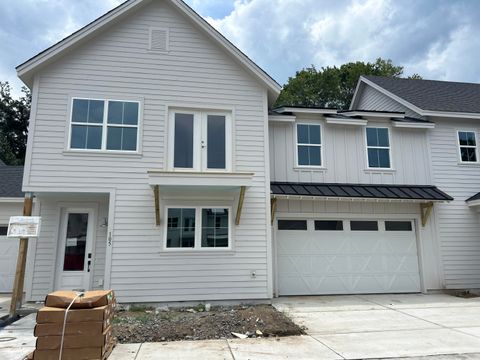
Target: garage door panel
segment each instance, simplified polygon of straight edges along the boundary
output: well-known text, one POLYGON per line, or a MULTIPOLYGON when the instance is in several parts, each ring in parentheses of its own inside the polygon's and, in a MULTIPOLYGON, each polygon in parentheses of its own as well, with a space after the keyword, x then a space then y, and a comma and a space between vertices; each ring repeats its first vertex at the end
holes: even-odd
POLYGON ((350 231, 348 220, 344 220, 345 230, 337 231, 324 231, 314 230, 313 221, 309 219, 307 231, 277 231, 276 235, 278 258, 278 285, 280 295, 325 294, 377 293, 396 292, 420 292, 420 279, 419 275, 415 233, 411 231, 385 231, 382 220, 378 220, 379 231, 350 231))
POLYGON ((15 273, 18 250, 18 240, 5 237, 6 236, 0 236, 0 293, 8 292, 12 291, 15 273))

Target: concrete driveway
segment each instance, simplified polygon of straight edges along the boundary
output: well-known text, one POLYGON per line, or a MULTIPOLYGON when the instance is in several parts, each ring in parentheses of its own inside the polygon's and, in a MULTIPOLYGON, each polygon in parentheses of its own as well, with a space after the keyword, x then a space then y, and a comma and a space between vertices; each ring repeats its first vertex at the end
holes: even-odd
POLYGON ((467 358, 480 358, 480 298, 465 299, 443 294, 424 295, 419 293, 409 295, 380 295, 295 297, 279 298, 274 301, 274 306, 288 315, 298 324, 306 327, 308 335, 329 349, 339 357, 344 359, 409 357, 448 354, 458 359, 458 354, 472 354, 467 358))

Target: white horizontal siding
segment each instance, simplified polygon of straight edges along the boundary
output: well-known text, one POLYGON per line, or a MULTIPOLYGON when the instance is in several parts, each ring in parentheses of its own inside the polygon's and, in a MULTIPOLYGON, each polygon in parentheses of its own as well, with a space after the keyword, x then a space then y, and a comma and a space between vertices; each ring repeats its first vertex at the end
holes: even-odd
POLYGON ((295 160, 296 153, 295 124, 291 123, 271 122, 269 126, 270 138, 270 168, 272 181, 305 182, 368 183, 429 184, 431 180, 428 159, 428 152, 426 130, 420 129, 403 129, 391 127, 388 121, 369 120, 369 126, 386 126, 390 128, 391 140, 391 159, 393 170, 377 170, 367 169, 367 162, 365 132, 365 128, 361 126, 345 126, 326 123, 323 117, 297 115, 297 122, 307 121, 322 124, 323 165, 326 169, 312 169, 296 167, 295 160))
POLYGON ((434 182, 456 199, 451 203, 439 205, 437 210, 440 243, 445 277, 445 284, 447 288, 480 288, 480 232, 479 213, 473 208, 469 208, 465 200, 480 191, 480 165, 465 165, 459 164, 459 156, 457 142, 457 129, 469 129, 477 132, 477 142, 480 135, 480 127, 476 120, 450 119, 443 119, 435 118, 436 128, 430 133, 429 142, 431 149, 432 167, 434 182))
MULTIPOLYGON (((151 302, 187 300, 268 298, 267 277, 267 207, 265 149, 266 89, 234 60, 175 10, 163 2, 152 2, 134 14, 51 65, 40 74, 38 100, 30 170, 25 179, 27 187, 33 189, 80 188, 99 192, 114 189, 116 194, 112 238, 111 285, 121 302, 151 302), (226 254, 176 254, 163 252, 162 227, 155 226, 153 194, 147 183, 149 169, 165 169, 165 119, 167 104, 179 106, 183 104, 234 109, 233 128, 234 132, 233 159, 234 170, 255 173, 253 186, 247 189, 240 226, 235 227, 234 250, 226 254), (140 155, 97 155, 65 153, 69 100, 73 96, 131 99, 142 99, 143 112, 140 155), (169 28, 169 53, 148 52, 148 31, 150 27, 169 28), (251 270, 258 274, 254 280, 250 278, 251 270)), ((34 282, 34 295, 38 297, 48 292, 53 274, 52 257, 46 254, 53 245, 51 226, 57 222, 54 212, 47 203, 45 213, 52 223, 44 233, 45 242, 39 249, 38 274, 34 282)), ((103 262, 98 262, 94 281, 100 280, 103 262)), ((102 242, 97 242, 96 251, 105 253, 102 242)), ((235 209, 236 202, 230 204, 235 209)))

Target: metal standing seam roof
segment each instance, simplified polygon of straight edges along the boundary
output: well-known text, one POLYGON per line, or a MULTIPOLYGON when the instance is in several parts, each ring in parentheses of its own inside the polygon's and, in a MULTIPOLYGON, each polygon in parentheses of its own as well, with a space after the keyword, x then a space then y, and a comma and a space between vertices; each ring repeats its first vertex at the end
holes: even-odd
POLYGON ((24 196, 22 189, 23 173, 24 169, 23 166, 8 166, 1 163, 0 166, 0 197, 4 197, 13 198, 18 197, 20 198, 24 196))
POLYGON ((472 113, 480 113, 480 84, 444 81, 412 79, 397 78, 378 76, 362 76, 366 79, 421 109, 429 111, 451 112, 472 113))
POLYGON ((280 182, 271 182, 271 195, 278 195, 302 196, 325 197, 380 199, 413 200, 440 201, 450 201, 454 199, 433 185, 407 185, 385 184, 348 184, 326 183, 302 183, 280 182))

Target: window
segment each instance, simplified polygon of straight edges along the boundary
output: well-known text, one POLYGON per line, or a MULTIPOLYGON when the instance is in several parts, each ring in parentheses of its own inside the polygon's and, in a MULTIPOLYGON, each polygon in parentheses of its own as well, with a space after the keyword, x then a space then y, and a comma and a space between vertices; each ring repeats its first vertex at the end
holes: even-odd
POLYGON ((230 208, 223 208, 192 207, 188 208, 167 208, 166 248, 173 249, 187 248, 192 249, 221 248, 226 249, 230 247, 230 208))
POLYGON ((315 220, 314 224, 315 226, 315 230, 318 231, 339 231, 343 230, 343 221, 341 220, 315 220))
POLYGON ((307 221, 305 220, 278 220, 278 230, 307 230, 307 221))
POLYGON ((297 166, 322 166, 321 151, 321 129, 320 125, 304 124, 297 124, 297 166))
POLYGON ((350 221, 350 227, 352 231, 378 231, 378 222, 376 221, 350 221))
POLYGON ((461 162, 477 162, 477 154, 476 137, 475 132, 471 131, 458 131, 458 140, 460 155, 461 162))
POLYGON ((385 230, 388 231, 412 231, 412 225, 411 221, 385 221, 385 230))
POLYGON ((231 167, 231 115, 227 113, 188 111, 172 111, 170 118, 169 153, 170 168, 177 169, 203 171, 216 171, 220 170, 229 171, 231 167))
POLYGON ((137 151, 139 112, 139 103, 135 102, 104 100, 81 99, 75 98, 72 102, 70 144, 69 148, 77 150, 129 151, 133 152, 137 151))
POLYGON ((390 155, 390 151, 389 128, 377 128, 367 127, 366 130, 367 152, 368 160, 368 168, 391 168, 390 155))
POLYGON ((0 236, 6 236, 8 231, 8 226, 6 225, 0 225, 0 236))

